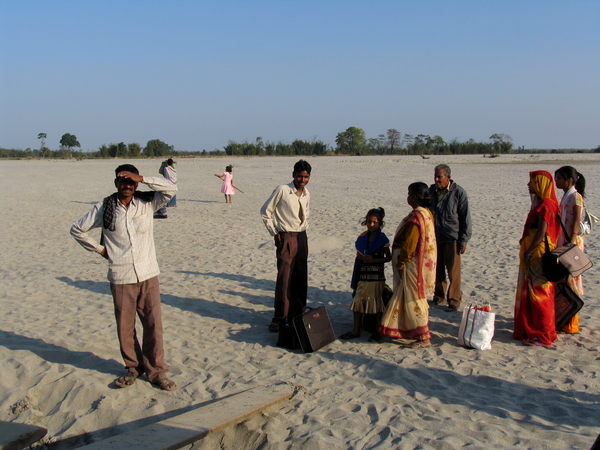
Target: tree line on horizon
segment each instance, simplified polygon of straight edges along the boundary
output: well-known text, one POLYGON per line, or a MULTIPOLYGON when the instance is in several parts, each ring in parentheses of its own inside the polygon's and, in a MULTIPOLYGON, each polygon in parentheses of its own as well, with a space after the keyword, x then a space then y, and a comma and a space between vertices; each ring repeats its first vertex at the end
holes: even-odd
MULTIPOLYGON (((456 137, 447 143, 441 136, 403 134, 395 129, 390 129, 374 138, 367 138, 363 129, 355 127, 350 127, 337 134, 334 147, 316 139, 309 141, 297 139, 291 143, 266 141, 261 137, 252 142, 245 141, 241 142, 229 140, 223 150, 217 149, 210 151, 176 151, 174 147, 158 139, 149 140, 144 148, 138 143, 125 144, 124 142, 101 145, 97 151, 85 152, 74 149, 82 147, 74 134, 66 133, 61 137, 59 150, 51 150, 45 145, 46 133, 39 133, 37 138, 41 140, 40 150, 29 148, 25 150, 0 148, 0 158, 116 158, 208 156, 299 156, 366 155, 430 155, 488 154, 497 155, 516 152, 525 153, 525 147, 514 149, 511 136, 499 132, 491 135, 488 142, 477 142, 471 139, 461 143, 456 137)), ((557 152, 590 152, 600 153, 600 145, 595 149, 556 149, 552 150, 536 149, 528 149, 526 153, 557 152)))

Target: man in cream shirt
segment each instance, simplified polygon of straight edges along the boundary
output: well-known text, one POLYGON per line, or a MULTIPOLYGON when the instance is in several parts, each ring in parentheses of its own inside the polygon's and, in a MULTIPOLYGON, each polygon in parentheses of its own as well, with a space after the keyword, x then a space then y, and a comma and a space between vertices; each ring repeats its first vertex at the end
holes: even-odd
POLYGON ((308 277, 307 265, 308 249, 306 232, 308 225, 310 195, 306 187, 310 179, 311 167, 307 161, 300 160, 294 166, 292 183, 278 186, 273 192, 261 209, 261 217, 268 231, 274 238, 276 247, 277 267, 278 271, 276 283, 274 305, 275 310, 273 319, 269 327, 270 331, 277 332, 280 324, 302 313, 307 301, 308 277))

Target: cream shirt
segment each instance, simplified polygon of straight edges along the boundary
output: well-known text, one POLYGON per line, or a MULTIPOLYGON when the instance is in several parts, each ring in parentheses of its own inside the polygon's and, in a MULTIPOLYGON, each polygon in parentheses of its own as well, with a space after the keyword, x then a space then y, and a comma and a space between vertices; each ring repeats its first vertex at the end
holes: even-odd
POLYGON ((152 201, 148 202, 133 198, 127 209, 121 202, 117 200, 115 231, 103 229, 105 247, 101 245, 87 233, 91 229, 103 227, 103 200, 95 205, 93 209, 77 222, 72 225, 71 234, 85 249, 100 253, 106 248, 109 261, 108 280, 114 284, 132 284, 147 280, 160 274, 156 257, 153 233, 153 215, 155 211, 162 207, 176 194, 177 187, 163 177, 143 177, 142 183, 157 192, 152 201))
POLYGON ((299 194, 293 182, 289 184, 278 186, 273 192, 261 209, 261 217, 269 233, 274 236, 280 232, 301 232, 308 230, 308 223, 310 194, 305 186, 302 195, 299 194), (303 216, 301 221, 300 216, 301 210, 303 216))

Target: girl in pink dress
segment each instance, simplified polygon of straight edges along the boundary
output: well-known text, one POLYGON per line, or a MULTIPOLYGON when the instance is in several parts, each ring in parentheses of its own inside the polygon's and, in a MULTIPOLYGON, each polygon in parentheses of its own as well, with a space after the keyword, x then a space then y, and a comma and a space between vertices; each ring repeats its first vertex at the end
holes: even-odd
POLYGON ((232 203, 232 199, 231 196, 235 194, 235 191, 232 184, 232 166, 228 164, 223 175, 214 174, 223 180, 223 183, 221 191, 225 196, 226 203, 232 203))
MULTIPOLYGON (((560 203, 561 217, 562 222, 570 236, 570 242, 575 243, 583 252, 585 247, 580 224, 583 214, 585 191, 585 178, 571 166, 564 166, 555 171, 555 182, 557 188, 563 190, 564 193, 560 203)), ((574 278, 570 276, 567 279, 567 283, 575 293, 582 297, 584 293, 581 275, 574 278)), ((570 322, 560 331, 570 334, 574 334, 579 332, 579 314, 576 314, 570 322)), ((557 246, 566 244, 566 239, 562 231, 558 239, 557 246)))

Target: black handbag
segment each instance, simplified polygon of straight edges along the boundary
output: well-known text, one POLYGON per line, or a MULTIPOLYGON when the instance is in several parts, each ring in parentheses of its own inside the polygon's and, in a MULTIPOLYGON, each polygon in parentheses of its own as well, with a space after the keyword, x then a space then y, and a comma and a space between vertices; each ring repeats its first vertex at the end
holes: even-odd
POLYGON ((577 277, 594 265, 585 254, 576 245, 571 243, 569 235, 564 226, 559 216, 561 227, 567 243, 550 251, 547 233, 545 236, 545 252, 542 256, 542 269, 547 280, 551 282, 557 282, 562 280, 569 275, 577 277))

